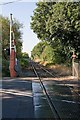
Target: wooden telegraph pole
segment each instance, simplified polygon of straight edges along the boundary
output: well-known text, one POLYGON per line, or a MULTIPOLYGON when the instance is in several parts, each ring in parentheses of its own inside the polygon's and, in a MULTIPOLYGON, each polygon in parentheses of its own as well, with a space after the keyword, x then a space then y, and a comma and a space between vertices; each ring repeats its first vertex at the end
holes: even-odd
POLYGON ((14 70, 16 62, 16 46, 14 32, 13 25, 12 14, 10 14, 10 74, 11 78, 16 77, 16 71, 14 70))

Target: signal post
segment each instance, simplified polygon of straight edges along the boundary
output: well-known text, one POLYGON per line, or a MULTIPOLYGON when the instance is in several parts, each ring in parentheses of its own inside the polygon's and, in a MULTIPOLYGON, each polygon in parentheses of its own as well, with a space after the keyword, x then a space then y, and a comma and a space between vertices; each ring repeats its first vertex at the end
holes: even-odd
POLYGON ((16 72, 14 68, 15 68, 16 60, 16 45, 14 33, 13 24, 12 18, 12 14, 10 14, 10 65, 9 70, 10 68, 10 74, 11 78, 17 77, 16 76, 16 72))

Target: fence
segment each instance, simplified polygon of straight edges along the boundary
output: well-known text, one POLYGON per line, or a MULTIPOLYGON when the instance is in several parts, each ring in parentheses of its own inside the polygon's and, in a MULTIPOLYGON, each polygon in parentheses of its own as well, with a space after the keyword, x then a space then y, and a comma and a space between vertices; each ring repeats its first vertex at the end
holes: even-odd
POLYGON ((80 78, 80 62, 74 62, 73 60, 72 67, 72 75, 78 78, 79 80, 80 78))

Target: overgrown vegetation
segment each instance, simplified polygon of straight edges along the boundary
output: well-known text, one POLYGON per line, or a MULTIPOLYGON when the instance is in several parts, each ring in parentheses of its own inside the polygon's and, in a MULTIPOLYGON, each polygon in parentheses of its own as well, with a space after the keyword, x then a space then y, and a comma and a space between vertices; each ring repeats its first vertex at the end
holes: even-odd
POLYGON ((3 59, 2 62, 2 76, 5 77, 9 77, 10 76, 9 65, 9 60, 3 59))
POLYGON ((41 42, 34 47, 32 53, 32 57, 33 59, 38 58, 41 60, 47 61, 46 60, 50 63, 51 62, 55 64, 56 63, 60 64, 61 63, 65 63, 69 65, 70 65, 71 61, 71 59, 72 51, 75 50, 77 56, 79 59, 80 53, 80 2, 39 2, 35 5, 37 5, 36 9, 34 10, 34 14, 31 18, 31 29, 36 33, 38 38, 44 42, 41 42), (45 43, 47 43, 47 45, 42 45, 45 43))
POLYGON ((47 64, 52 64, 53 63, 54 64, 58 64, 65 63, 69 60, 66 60, 66 56, 67 57, 65 53, 61 47, 62 46, 56 46, 55 48, 51 48, 53 47, 49 45, 49 44, 45 42, 41 42, 37 44, 33 49, 31 55, 32 59, 36 60, 37 58, 38 60, 44 62, 42 61, 49 63, 47 64))
POLYGON ((24 52, 23 54, 22 52, 22 55, 20 59, 20 64, 22 69, 26 69, 24 68, 28 67, 29 63, 28 65, 28 60, 29 56, 28 53, 24 52))

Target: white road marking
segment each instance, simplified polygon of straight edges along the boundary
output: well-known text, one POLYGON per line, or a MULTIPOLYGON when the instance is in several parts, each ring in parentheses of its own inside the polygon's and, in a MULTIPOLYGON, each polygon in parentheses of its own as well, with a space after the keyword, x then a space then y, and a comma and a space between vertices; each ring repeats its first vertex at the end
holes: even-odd
POLYGON ((18 90, 8 89, 10 90, 4 89, 0 89, 0 92, 4 94, 5 93, 6 94, 10 94, 23 96, 27 96, 32 97, 32 92, 28 90, 27 90, 23 92, 18 90))

